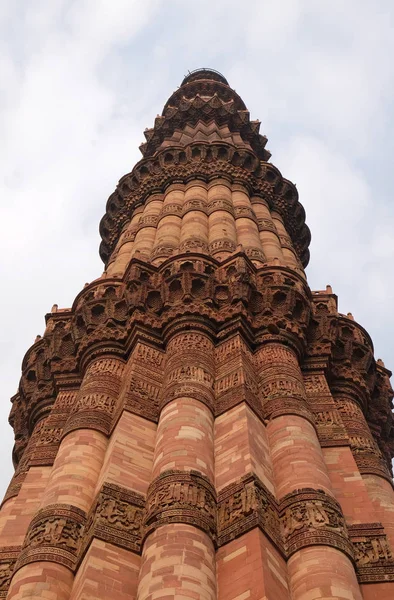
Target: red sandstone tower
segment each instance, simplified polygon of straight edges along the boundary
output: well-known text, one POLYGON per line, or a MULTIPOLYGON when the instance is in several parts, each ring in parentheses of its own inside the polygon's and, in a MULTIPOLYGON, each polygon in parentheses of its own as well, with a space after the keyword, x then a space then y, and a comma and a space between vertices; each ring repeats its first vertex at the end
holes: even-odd
POLYGON ((235 600, 394 599, 394 499, 390 462, 394 447, 390 374, 374 356, 370 336, 351 316, 338 315, 336 297, 330 289, 311 293, 305 275, 310 237, 295 187, 273 166, 257 121, 251 121, 244 103, 219 72, 202 69, 188 75, 145 135, 141 161, 118 184, 100 226, 105 273, 79 292, 71 309, 54 309, 46 318, 46 333, 28 350, 22 365, 22 380, 12 403, 10 421, 15 430, 14 473, 0 512, 0 597, 15 600, 27 597, 54 600, 156 600, 160 599, 235 600))

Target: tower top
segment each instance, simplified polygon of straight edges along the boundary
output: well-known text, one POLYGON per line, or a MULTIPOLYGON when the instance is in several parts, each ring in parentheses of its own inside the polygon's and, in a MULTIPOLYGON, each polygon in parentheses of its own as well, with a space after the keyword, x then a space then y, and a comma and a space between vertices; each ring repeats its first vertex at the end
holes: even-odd
MULTIPOLYGON (((216 70, 208 68, 199 68, 188 73, 166 102, 161 114, 157 115, 152 126, 144 130, 145 142, 139 146, 143 157, 134 167, 132 171, 121 178, 115 191, 108 199, 106 213, 100 223, 100 232, 102 239, 100 254, 107 268, 110 261, 115 259, 117 246, 122 243, 132 220, 136 221, 140 212, 153 195, 164 194, 171 184, 188 185, 194 177, 208 185, 215 179, 226 178, 232 186, 241 184, 247 187, 250 196, 266 204, 273 213, 280 215, 288 238, 292 244, 302 269, 308 264, 309 255, 310 232, 305 223, 305 212, 299 201, 296 186, 283 177, 278 169, 270 161, 271 153, 266 149, 267 137, 260 133, 260 121, 251 119, 247 106, 237 92, 231 88, 226 78, 216 70)), ((130 235, 134 239, 144 222, 143 220, 130 235)))
POLYGON ((185 76, 181 84, 181 86, 193 81, 202 80, 212 80, 217 81, 224 84, 228 86, 228 82, 224 76, 219 72, 213 69, 205 68, 199 68, 189 72, 187 76, 185 76))

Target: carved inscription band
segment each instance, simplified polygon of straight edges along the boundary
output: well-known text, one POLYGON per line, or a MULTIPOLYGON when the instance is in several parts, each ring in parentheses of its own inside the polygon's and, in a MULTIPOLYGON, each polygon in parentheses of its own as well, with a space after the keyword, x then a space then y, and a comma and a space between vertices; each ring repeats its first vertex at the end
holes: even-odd
POLYGON ((291 556, 295 552, 301 548, 312 545, 322 545, 331 546, 344 552, 353 559, 353 551, 348 536, 346 524, 339 504, 330 496, 323 491, 310 489, 295 490, 283 498, 279 509, 282 535, 287 556, 291 556))
POLYGON ((349 526, 349 534, 353 545, 357 576, 360 583, 367 583, 387 581, 394 581, 394 562, 392 553, 385 534, 383 526, 379 523, 366 523, 349 526))
POLYGON ((63 504, 52 504, 38 512, 30 524, 21 553, 14 569, 18 569, 27 563, 43 560, 61 564, 71 569, 75 568, 79 552, 86 519, 86 515, 84 511, 71 505, 63 504))
POLYGON ((82 555, 94 537, 138 553, 140 552, 143 532, 143 524, 145 509, 145 497, 132 491, 113 484, 104 484, 89 514, 86 526, 82 551, 82 555))
POLYGON ((150 486, 148 491, 145 524, 145 535, 149 534, 151 530, 161 525, 172 523, 186 523, 196 526, 210 534, 216 541, 216 496, 214 488, 207 478, 196 472, 167 471, 158 477, 150 486))
POLYGON ((0 549, 0 599, 6 598, 11 580, 13 574, 16 561, 21 551, 21 547, 17 546, 12 546, 10 547, 4 547, 0 549))
POLYGON ((0 598, 5 597, 13 572, 29 562, 49 561, 61 564, 75 571, 94 537, 140 554, 144 539, 151 531, 167 523, 187 523, 198 527, 210 535, 217 547, 223 546, 256 527, 260 528, 271 540, 285 559, 300 549, 313 545, 331 546, 342 551, 354 562, 360 583, 394 581, 394 560, 382 525, 378 523, 352 525, 347 529, 339 504, 323 491, 308 489, 297 490, 288 495, 279 503, 264 485, 253 473, 223 489, 216 498, 214 488, 207 478, 196 472, 166 471, 149 486, 147 501, 143 495, 113 484, 104 484, 97 497, 88 516, 81 510, 69 505, 53 504, 39 511, 29 527, 23 547, 7 547, 0 549, 0 598))
POLYGON ((218 513, 217 517, 218 529, 218 546, 222 546, 257 526, 261 528, 284 555, 284 548, 280 533, 280 527, 278 505, 274 497, 255 475, 251 474, 242 478, 242 480, 228 486, 221 491, 218 497, 218 513))

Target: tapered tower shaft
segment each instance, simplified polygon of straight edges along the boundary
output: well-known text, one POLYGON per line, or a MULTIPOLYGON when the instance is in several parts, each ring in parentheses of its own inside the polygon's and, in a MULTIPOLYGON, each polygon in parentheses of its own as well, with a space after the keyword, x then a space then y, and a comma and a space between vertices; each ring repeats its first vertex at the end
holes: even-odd
POLYGON ((141 147, 143 158, 120 182, 109 200, 100 227, 105 272, 78 294, 71 309, 54 308, 46 318, 46 332, 25 354, 18 394, 12 399, 11 423, 15 429, 14 474, 0 511, 0 599, 45 598, 56 600, 156 600, 162 598, 205 600, 313 600, 319 598, 342 600, 388 600, 394 597, 394 499, 391 474, 393 447, 390 372, 373 357, 373 345, 366 331, 349 316, 340 315, 331 289, 311 293, 304 270, 308 262, 310 235, 296 189, 272 164, 258 121, 251 121, 245 104, 220 73, 205 68, 189 74, 165 105, 141 147))

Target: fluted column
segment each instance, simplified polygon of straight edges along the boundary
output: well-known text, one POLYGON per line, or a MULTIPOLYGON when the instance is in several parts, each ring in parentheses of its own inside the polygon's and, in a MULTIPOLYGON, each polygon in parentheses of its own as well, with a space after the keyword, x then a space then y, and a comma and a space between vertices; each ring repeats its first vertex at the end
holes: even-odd
POLYGON ((208 203, 209 225, 209 253, 220 261, 229 256, 235 251, 237 244, 237 234, 235 225, 234 210, 232 199, 231 184, 224 180, 215 180, 208 186, 208 203))
POLYGON ((159 214, 156 234, 152 254, 152 263, 157 265, 170 256, 178 248, 180 241, 182 218, 182 213, 184 198, 184 184, 172 184, 167 189, 165 193, 161 213, 159 214))
POLYGON ((327 382, 324 370, 321 365, 325 364, 323 360, 316 367, 311 360, 310 364, 304 365, 305 369, 303 376, 308 402, 313 412, 319 440, 335 497, 339 501, 347 523, 351 525, 376 521, 372 504, 367 492, 365 484, 359 471, 350 447, 350 441, 338 405, 334 400, 327 382))
POLYGON ((207 254, 209 241, 208 234, 207 197, 207 189, 205 183, 198 181, 193 181, 185 186, 185 191, 183 208, 182 213, 183 213, 179 249, 180 252, 199 252, 207 254))
POLYGON ((134 210, 130 221, 120 236, 119 240, 107 266, 106 272, 107 276, 122 276, 131 258, 135 239, 138 231, 138 225, 143 213, 144 207, 140 206, 134 210))
POLYGON ((277 230, 273 221, 269 207, 266 201, 259 197, 255 196, 250 199, 257 218, 259 233, 263 251, 266 257, 267 261, 271 261, 278 260, 278 264, 285 264, 283 256, 282 246, 278 234, 277 230))
POLYGON ((41 499, 40 509, 33 519, 28 531, 21 554, 17 562, 8 597, 13 600, 28 596, 32 598, 41 598, 44 589, 47 596, 57 600, 69 599, 73 578, 73 571, 77 560, 87 513, 93 501, 96 484, 103 462, 107 445, 107 437, 119 394, 124 363, 116 358, 106 357, 94 360, 88 366, 72 412, 64 428, 62 441, 52 468, 49 480, 41 499))
POLYGON ((343 516, 340 507, 334 498, 329 477, 308 405, 297 356, 293 350, 281 343, 274 342, 262 345, 256 353, 256 364, 259 371, 261 395, 268 423, 267 428, 275 477, 277 497, 280 502, 282 527, 286 549, 289 556, 288 569, 292 599, 299 600, 315 597, 361 600, 361 594, 351 559, 352 552, 343 516))
POLYGON ((273 211, 271 214, 272 219, 276 229, 278 231, 279 239, 281 244, 284 260, 286 265, 295 268, 300 268, 300 262, 293 247, 291 239, 284 226, 282 217, 278 213, 273 211))
POLYGON ((154 194, 146 202, 142 215, 138 223, 138 230, 136 234, 133 247, 131 251, 131 257, 136 256, 146 260, 150 258, 155 239, 157 223, 163 204, 163 199, 161 194, 154 194))
POLYGON ((266 260, 263 251, 258 229, 257 220, 253 210, 250 198, 246 189, 240 184, 233 184, 233 191, 232 198, 235 211, 237 238, 238 244, 241 244, 246 254, 252 261, 258 267, 262 266, 266 260))
POLYGON ((158 350, 139 341, 135 345, 125 368, 119 403, 119 416, 111 434, 102 468, 96 484, 95 497, 84 536, 84 545, 87 549, 76 573, 70 600, 79 600, 97 596, 104 600, 113 599, 113 590, 117 589, 117 600, 131 600, 136 597, 141 558, 140 553, 142 516, 151 475, 156 428, 155 417, 157 391, 162 384, 163 353, 158 350), (97 578, 98 566, 105 563, 106 567, 97 578))
POLYGON ((52 467, 45 465, 33 467, 32 458, 40 441, 46 420, 44 419, 36 425, 22 456, 5 496, 0 513, 0 533, 2 541, 2 546, 21 546, 23 542, 27 529, 40 504, 42 494, 47 484, 50 473, 52 467))
POLYGON ((373 437, 362 409, 357 400, 358 396, 357 391, 346 386, 343 390, 337 389, 334 393, 334 398, 336 402, 349 437, 351 451, 367 489, 370 498, 374 506, 375 520, 383 524, 391 546, 394 550, 394 495, 391 477, 382 455, 373 437))
POLYGON ((9 588, 16 561, 19 555, 28 527, 40 504, 40 500, 50 475, 51 467, 46 465, 34 465, 32 458, 40 441, 46 420, 44 418, 41 422, 37 423, 25 449, 7 491, 0 513, 0 535, 1 539, 0 554, 0 598, 5 597, 9 588))
POLYGON ((178 332, 174 330, 168 342, 162 405, 157 432, 153 466, 153 480, 148 492, 146 525, 147 533, 143 548, 138 596, 139 600, 155 599, 158 589, 162 597, 167 596, 213 600, 216 594, 215 569, 215 556, 213 542, 215 531, 215 494, 213 484, 214 469, 212 404, 213 400, 214 367, 213 344, 208 334, 203 331, 178 332))
POLYGON ((278 600, 290 600, 286 562, 277 545, 280 537, 274 494, 274 477, 266 429, 258 402, 258 392, 251 350, 238 333, 216 346, 216 369, 215 400, 217 416, 215 420, 215 479, 218 498, 218 526, 219 548, 216 555, 218 591, 218 600, 231 600, 239 597, 274 598, 278 600), (255 504, 249 499, 256 498, 255 504))

